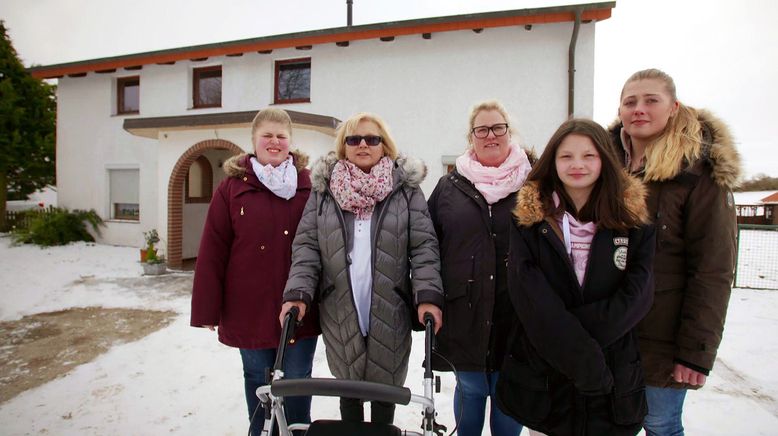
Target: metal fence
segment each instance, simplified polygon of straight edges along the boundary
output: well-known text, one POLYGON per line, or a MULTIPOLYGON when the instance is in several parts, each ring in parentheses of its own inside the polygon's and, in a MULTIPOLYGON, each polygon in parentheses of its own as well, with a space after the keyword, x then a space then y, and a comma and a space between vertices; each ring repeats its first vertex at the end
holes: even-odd
POLYGON ((742 224, 738 226, 738 248, 734 286, 740 288, 746 288, 778 290, 778 225, 763 225, 742 224))

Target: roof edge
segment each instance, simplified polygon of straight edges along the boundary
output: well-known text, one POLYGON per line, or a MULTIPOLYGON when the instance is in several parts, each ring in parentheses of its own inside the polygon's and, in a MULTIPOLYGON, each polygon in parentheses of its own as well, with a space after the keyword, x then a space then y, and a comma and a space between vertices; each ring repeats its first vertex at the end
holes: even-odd
POLYGON ((98 71, 108 71, 119 68, 137 68, 144 65, 242 53, 356 40, 481 28, 503 27, 515 25, 540 24, 571 21, 575 21, 575 12, 580 10, 584 21, 609 19, 616 1, 537 8, 532 8, 416 19, 292 33, 168 49, 58 64, 31 67, 27 69, 35 78, 52 78, 98 71))
MULTIPOLYGON (((213 128, 250 125, 257 113, 257 109, 250 111, 226 112, 172 116, 133 118, 126 118, 123 123, 123 129, 131 134, 156 139, 160 130, 176 130, 213 128)), ((290 110, 285 110, 290 116, 293 125, 332 134, 341 121, 334 117, 290 110)))

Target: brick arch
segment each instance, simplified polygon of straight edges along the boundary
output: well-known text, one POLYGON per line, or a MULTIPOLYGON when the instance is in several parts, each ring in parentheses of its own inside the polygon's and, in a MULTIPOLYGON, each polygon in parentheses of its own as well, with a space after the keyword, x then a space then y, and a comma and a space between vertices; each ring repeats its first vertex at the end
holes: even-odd
POLYGON ((231 142, 219 139, 213 139, 198 142, 183 153, 174 166, 169 180, 168 189, 167 245, 168 264, 172 268, 181 268, 182 264, 183 226, 183 201, 185 181, 189 168, 196 159, 202 155, 205 150, 212 149, 227 150, 235 154, 246 152, 235 144, 231 142))

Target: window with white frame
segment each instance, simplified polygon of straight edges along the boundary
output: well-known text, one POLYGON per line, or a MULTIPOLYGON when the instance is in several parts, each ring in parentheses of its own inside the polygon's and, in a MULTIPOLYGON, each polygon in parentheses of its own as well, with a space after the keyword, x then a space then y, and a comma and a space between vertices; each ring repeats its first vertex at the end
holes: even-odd
POLYGON ((108 169, 109 178, 110 218, 117 220, 128 220, 139 221, 140 210, 139 205, 139 169, 108 169))

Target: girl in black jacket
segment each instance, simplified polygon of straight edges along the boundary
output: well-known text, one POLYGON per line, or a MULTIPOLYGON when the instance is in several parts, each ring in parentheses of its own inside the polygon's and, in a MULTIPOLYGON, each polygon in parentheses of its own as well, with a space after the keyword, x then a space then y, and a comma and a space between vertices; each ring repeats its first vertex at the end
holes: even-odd
POLYGON ((514 215, 517 224, 511 227, 508 281, 511 300, 520 322, 512 334, 497 389, 497 398, 500 408, 526 426, 551 435, 634 435, 639 432, 646 409, 643 376, 634 328, 651 307, 653 283, 654 228, 646 224, 645 191, 640 182, 623 172, 612 154, 607 131, 592 121, 576 119, 563 123, 555 133, 519 193, 514 215))

